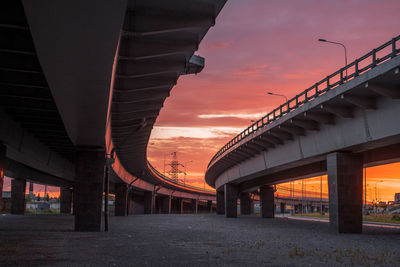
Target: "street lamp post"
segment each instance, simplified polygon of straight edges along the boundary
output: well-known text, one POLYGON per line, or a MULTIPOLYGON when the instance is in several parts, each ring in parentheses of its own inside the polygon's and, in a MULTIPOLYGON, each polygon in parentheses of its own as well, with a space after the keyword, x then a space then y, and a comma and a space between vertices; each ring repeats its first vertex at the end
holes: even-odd
POLYGON ((285 95, 281 94, 277 94, 272 92, 268 92, 266 93, 270 95, 279 96, 285 98, 285 101, 288 102, 288 99, 285 95))
POLYGON ((343 47, 344 48, 345 56, 345 64, 346 76, 345 80, 346 80, 348 76, 347 71, 347 50, 345 45, 339 42, 329 41, 325 39, 320 39, 322 38, 318 39, 318 41, 323 42, 325 42, 339 45, 343 47))

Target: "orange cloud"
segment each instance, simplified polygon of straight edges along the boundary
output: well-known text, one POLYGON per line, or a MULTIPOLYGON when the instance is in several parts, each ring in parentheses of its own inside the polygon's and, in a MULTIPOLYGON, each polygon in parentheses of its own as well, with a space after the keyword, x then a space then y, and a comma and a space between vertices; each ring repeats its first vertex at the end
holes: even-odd
POLYGON ((203 51, 209 51, 213 50, 222 49, 227 47, 232 43, 229 41, 225 41, 227 42, 220 42, 212 43, 205 45, 203 49, 205 50, 203 51))
MULTIPOLYGON (((204 172, 210 159, 235 133, 221 131, 220 127, 243 129, 248 126, 253 118, 244 114, 266 114, 283 102, 283 98, 266 95, 267 89, 291 98, 343 66, 344 62, 343 48, 318 42, 318 38, 325 38, 345 43, 348 49, 349 62, 398 35, 398 13, 400 1, 364 1, 362 6, 356 1, 339 0, 335 1, 275 1, 251 0, 251 4, 246 1, 229 1, 218 17, 217 23, 203 39, 198 53, 206 58, 206 65, 202 72, 197 75, 182 76, 166 101, 156 123, 157 127, 208 128, 204 136, 198 135, 171 136, 171 132, 151 137, 155 144, 149 146, 149 156, 159 170, 163 170, 163 155, 175 151, 182 160, 193 160, 193 164, 189 164, 191 174, 186 177, 194 183, 201 184, 204 177, 198 174, 204 172), (374 23, 370 23, 371 16, 375 18, 374 23)), ((374 177, 384 174, 385 178, 400 177, 400 170, 383 167, 374 177)), ((388 191, 388 200, 392 193, 388 191)))

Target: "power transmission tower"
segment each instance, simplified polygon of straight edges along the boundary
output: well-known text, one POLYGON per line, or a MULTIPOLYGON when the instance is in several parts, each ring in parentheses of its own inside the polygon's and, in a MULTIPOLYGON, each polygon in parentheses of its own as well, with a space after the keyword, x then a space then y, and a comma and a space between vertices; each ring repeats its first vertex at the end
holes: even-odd
POLYGON ((172 159, 170 163, 169 163, 165 165, 169 165, 171 167, 169 172, 167 173, 171 176, 169 177, 176 182, 178 182, 179 174, 179 173, 183 173, 186 174, 186 172, 179 170, 179 167, 184 167, 184 165, 179 162, 177 158, 177 152, 173 152, 172 154, 171 152, 172 158, 172 159))

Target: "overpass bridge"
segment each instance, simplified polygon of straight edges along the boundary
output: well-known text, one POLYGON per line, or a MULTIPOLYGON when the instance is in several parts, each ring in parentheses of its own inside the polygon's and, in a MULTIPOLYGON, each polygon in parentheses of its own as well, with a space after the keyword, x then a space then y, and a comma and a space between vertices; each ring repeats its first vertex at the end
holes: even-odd
POLYGON ((241 132, 220 149, 211 160, 206 171, 206 180, 209 185, 217 189, 217 212, 231 218, 237 216, 237 198, 246 199, 249 192, 259 189, 261 201, 261 217, 274 217, 274 194, 272 185, 282 182, 328 174, 330 224, 333 229, 340 232, 362 232, 362 167, 400 161, 400 125, 398 115, 400 111, 400 37, 399 35, 318 82, 280 106, 241 132))
POLYGON ((165 100, 181 75, 198 73, 204 68, 204 58, 194 54, 206 33, 212 25, 227 0, 130 0, 46 1, 5 0, 0 3, 0 139, 1 143, 0 160, 1 173, 14 178, 12 182, 12 213, 23 214, 26 179, 37 182, 61 187, 61 212, 70 213, 72 201, 75 218, 75 231, 99 231, 101 224, 101 209, 103 194, 115 193, 116 199, 115 215, 127 215, 128 211, 150 213, 158 211, 171 212, 175 209, 181 211, 188 205, 196 212, 199 202, 205 203, 210 210, 215 197, 215 192, 176 183, 155 170, 147 160, 146 151, 151 131, 165 100))

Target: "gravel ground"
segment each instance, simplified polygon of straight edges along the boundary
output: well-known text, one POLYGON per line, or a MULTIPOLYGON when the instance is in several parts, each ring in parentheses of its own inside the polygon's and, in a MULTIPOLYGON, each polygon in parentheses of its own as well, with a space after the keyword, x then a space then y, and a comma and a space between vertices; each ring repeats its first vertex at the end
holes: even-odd
POLYGON ((364 227, 364 234, 337 234, 330 232, 327 223, 291 220, 286 218, 262 219, 256 216, 242 216, 236 219, 229 219, 208 213, 207 215, 140 215, 125 217, 111 217, 110 222, 110 233, 83 233, 73 232, 73 217, 58 215, 28 215, 22 216, 0 215, 0 265, 5 266, 166 266, 243 266, 247 265, 280 266, 317 266, 326 265, 331 266, 356 265, 373 266, 377 265, 390 266, 400 266, 400 230, 364 227))

